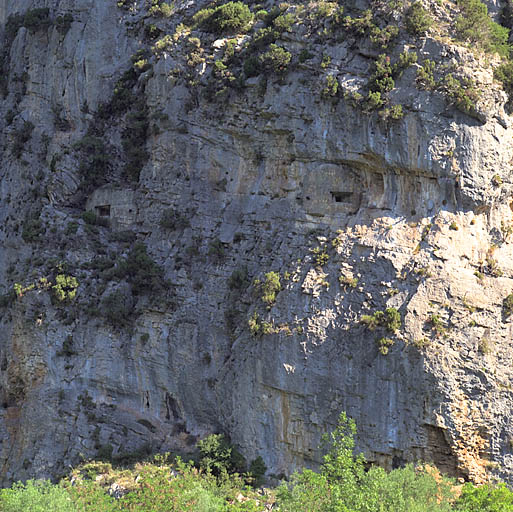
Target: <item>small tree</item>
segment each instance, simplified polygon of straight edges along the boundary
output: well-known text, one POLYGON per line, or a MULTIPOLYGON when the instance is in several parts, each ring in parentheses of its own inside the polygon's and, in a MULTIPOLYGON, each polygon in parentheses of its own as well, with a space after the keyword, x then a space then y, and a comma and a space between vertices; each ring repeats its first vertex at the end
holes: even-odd
POLYGON ((196 444, 201 456, 200 463, 200 467, 206 471, 209 471, 216 476, 222 476, 227 474, 236 472, 241 473, 246 470, 246 462, 244 458, 228 441, 223 434, 213 434, 206 437, 196 444))
POLYGON ((265 274, 265 281, 261 284, 262 295, 261 297, 263 302, 270 306, 275 302, 277 293, 281 290, 280 274, 273 271, 271 271, 265 274))
POLYGON ((76 295, 78 287, 78 282, 75 277, 64 274, 59 274, 56 276, 56 280, 55 284, 52 288, 54 294, 57 300, 61 302, 65 300, 69 300, 70 301, 74 299, 76 295))
POLYGON ((249 24, 253 18, 248 6, 242 2, 238 1, 234 2, 232 1, 213 9, 209 8, 201 10, 193 17, 193 23, 200 26, 208 31, 219 35, 232 32, 243 31, 249 24))
POLYGON ((513 313, 513 293, 511 294, 510 294, 504 299, 503 303, 503 307, 504 315, 506 318, 510 317, 513 313))
POLYGON ((260 56, 259 60, 263 69, 269 72, 280 73, 285 72, 291 60, 291 53, 276 44, 272 43, 269 47, 269 50, 260 56))
POLYGON ((425 9, 420 1, 415 1, 407 11, 405 20, 406 28, 409 33, 416 36, 423 36, 431 26, 433 22, 433 20, 428 11, 425 9))

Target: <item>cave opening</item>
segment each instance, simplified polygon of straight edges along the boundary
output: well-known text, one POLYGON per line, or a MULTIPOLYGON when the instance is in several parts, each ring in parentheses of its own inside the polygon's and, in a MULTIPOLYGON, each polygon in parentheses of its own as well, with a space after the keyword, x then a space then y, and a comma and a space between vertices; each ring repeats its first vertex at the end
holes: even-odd
POLYGON ((351 203, 353 194, 352 192, 340 192, 331 191, 331 195, 334 202, 339 203, 351 203))

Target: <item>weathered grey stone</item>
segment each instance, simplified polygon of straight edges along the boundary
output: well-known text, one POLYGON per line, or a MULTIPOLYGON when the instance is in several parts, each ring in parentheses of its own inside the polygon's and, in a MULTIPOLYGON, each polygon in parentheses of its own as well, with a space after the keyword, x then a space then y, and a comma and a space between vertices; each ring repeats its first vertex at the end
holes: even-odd
MULTIPOLYGON (((140 44, 135 29, 144 13, 118 10, 114 1, 54 0, 46 4, 55 12, 72 12, 73 23, 64 37, 53 26, 34 34, 20 28, 10 51, 9 93, 0 105, 1 120, 17 104, 12 126, 4 126, 0 189, 0 282, 6 292, 16 283, 33 287, 0 312, 0 480, 4 483, 31 476, 54 476, 109 443, 117 454, 150 444, 153 450, 189 450, 201 435, 225 431, 250 460, 261 454, 272 474, 320 462, 319 435, 334 427, 342 409, 358 423, 358 447, 369 459, 390 468, 417 459, 433 460, 442 470, 483 482, 493 474, 511 481, 512 327, 502 302, 513 291, 512 184, 513 133, 501 91, 486 60, 463 47, 428 37, 419 41, 419 56, 454 64, 462 74, 474 77, 482 91, 476 119, 452 108, 441 93, 416 89, 416 66, 405 71, 390 96, 404 107, 405 117, 392 123, 346 100, 321 100, 319 74, 335 74, 343 92, 357 92, 367 80, 375 49, 356 50, 346 41, 332 45, 332 68, 319 72, 323 46, 316 45, 316 56, 278 80, 270 77, 264 91, 259 79, 224 103, 208 102, 174 71, 184 63, 183 47, 178 44, 142 75, 151 123, 162 120, 143 142, 150 156, 137 183, 128 186, 122 170, 124 122, 112 122, 102 135, 112 148, 108 185, 88 191, 87 207, 103 216, 109 206, 110 228, 85 226, 74 198, 83 191, 78 156, 73 147, 96 119, 93 112, 107 100, 140 44), (107 281, 97 257, 119 261, 126 257, 136 238, 145 244, 177 296, 171 301, 156 290, 132 295, 128 282, 107 281), (246 267, 249 283, 271 271, 280 272, 281 288, 274 302, 265 304, 257 284, 235 289, 228 284, 233 273, 246 267), (38 279, 63 271, 63 259, 80 283, 74 304, 57 304, 51 287, 38 279), (129 325, 113 326, 101 315, 105 297, 121 290, 134 312, 129 325), (359 319, 389 306, 399 309, 404 324, 395 334, 367 329, 359 319), (24 119, 35 123, 34 133, 19 160, 8 149, 24 119), (37 213, 47 231, 31 242, 24 226, 37 213), (247 322, 255 311, 271 333, 252 337, 247 322), (167 209, 181 214, 175 225, 164 230, 159 222, 167 209), (17 103, 15 77, 27 72, 26 92, 17 103), (386 356, 379 353, 376 338, 393 337, 395 342, 386 356), (311 252, 318 247, 328 252, 329 260, 319 268, 311 252), (54 122, 57 107, 70 127, 59 130, 54 122), (124 242, 115 236, 128 229, 134 234, 124 242)), ((0 19, 36 6, 36 1, 2 1, 0 19)), ((305 45, 297 26, 283 45, 297 52, 305 45)), ((210 63, 203 64, 201 80, 208 84, 210 63)), ((189 1, 175 7, 184 12, 198 6, 189 1)), ((451 14, 433 2, 433 13, 451 14)), ((213 41, 212 53, 221 49, 221 41, 213 41)))

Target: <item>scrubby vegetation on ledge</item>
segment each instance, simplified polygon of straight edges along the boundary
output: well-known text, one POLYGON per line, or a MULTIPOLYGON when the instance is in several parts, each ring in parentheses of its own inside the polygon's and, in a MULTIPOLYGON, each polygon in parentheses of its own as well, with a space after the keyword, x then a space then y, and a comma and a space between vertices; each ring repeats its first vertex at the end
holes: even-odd
POLYGON ((55 485, 47 481, 28 481, 0 491, 0 507, 3 512, 47 512, 113 512, 117 511, 150 512, 225 512, 256 512, 270 510, 285 512, 503 512, 513 510, 513 493, 503 484, 476 486, 469 483, 461 485, 427 465, 408 466, 388 472, 376 466, 367 469, 364 455, 354 456, 355 423, 342 412, 336 430, 324 438, 328 448, 319 472, 308 470, 296 473, 286 482, 273 489, 255 489, 266 467, 259 457, 250 465, 250 472, 241 475, 234 471, 242 471, 245 465, 242 457, 219 435, 210 436, 198 444, 197 462, 184 462, 167 454, 154 456, 150 461, 136 463, 129 466, 102 461, 85 463, 72 471, 71 475, 55 485))

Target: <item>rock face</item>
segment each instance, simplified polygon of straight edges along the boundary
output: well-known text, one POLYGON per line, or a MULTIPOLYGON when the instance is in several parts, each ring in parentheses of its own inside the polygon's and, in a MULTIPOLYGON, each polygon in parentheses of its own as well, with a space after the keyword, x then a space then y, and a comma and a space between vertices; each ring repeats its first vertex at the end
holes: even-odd
MULTIPOLYGON (((432 461, 446 472, 482 483, 493 475, 512 481, 512 326, 507 298, 513 291, 512 192, 513 128, 504 107, 507 97, 492 75, 498 58, 482 55, 443 37, 438 28, 414 39, 403 30, 402 14, 382 12, 373 4, 376 25, 396 22, 400 33, 385 52, 395 64, 406 49, 418 59, 394 74, 395 83, 377 112, 358 96, 367 94, 382 49, 348 31, 340 38, 320 34, 331 28, 329 15, 314 22, 293 4, 286 13, 297 18, 275 41, 292 56, 290 63, 250 73, 225 55, 248 52, 261 21, 244 36, 221 37, 183 27, 202 6, 195 2, 177 1, 169 18, 149 10, 143 1, 48 0, 0 1, 0 21, 4 28, 1 179, 0 206, 0 283, 3 287, 0 311, 0 480, 5 484, 19 478, 57 476, 79 460, 111 446, 115 454, 138 450, 188 450, 205 434, 224 431, 250 460, 261 454, 270 472, 277 475, 320 462, 319 436, 333 428, 342 409, 358 422, 358 448, 370 459, 390 468, 421 459, 432 461), (435 79, 442 83, 447 72, 475 80, 476 104, 462 112, 447 86, 424 87, 417 74, 427 59, 436 61, 435 79), (398 310, 401 327, 387 325, 386 317, 398 310), (402 105, 402 115, 390 116, 392 105, 402 105), (25 13, 39 15, 33 24, 25 13)), ((431 7, 442 27, 455 13, 433 3, 431 7)))

